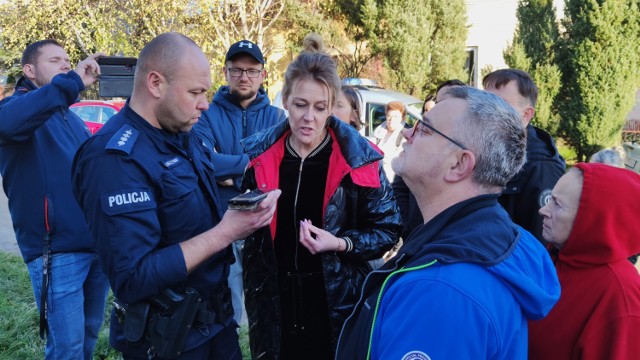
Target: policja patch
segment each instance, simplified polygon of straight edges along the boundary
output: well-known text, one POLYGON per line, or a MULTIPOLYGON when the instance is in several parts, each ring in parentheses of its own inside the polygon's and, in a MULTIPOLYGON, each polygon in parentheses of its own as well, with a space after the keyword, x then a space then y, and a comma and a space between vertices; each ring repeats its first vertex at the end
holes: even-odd
POLYGON ((111 216, 113 215, 151 209, 156 208, 156 203, 152 193, 149 188, 135 187, 121 189, 103 193, 101 197, 102 208, 104 213, 111 216))

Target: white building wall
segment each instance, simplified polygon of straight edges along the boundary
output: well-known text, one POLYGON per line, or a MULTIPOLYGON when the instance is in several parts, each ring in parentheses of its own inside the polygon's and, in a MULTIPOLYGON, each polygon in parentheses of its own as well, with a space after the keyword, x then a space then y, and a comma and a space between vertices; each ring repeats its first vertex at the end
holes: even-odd
POLYGON ((512 41, 514 31, 516 24, 516 16, 517 0, 467 0, 467 9, 469 28, 467 42, 467 46, 477 48, 477 65, 478 77, 481 70, 490 64, 496 70, 497 69, 506 67, 502 54, 507 45, 512 41))
MULTIPOLYGON (((504 61, 503 52, 512 41, 517 21, 516 13, 518 0, 466 0, 469 30, 467 41, 468 47, 477 49, 477 63, 476 67, 478 74, 478 79, 481 83, 480 71, 488 65, 492 66, 494 70, 507 67, 504 61)), ((556 13, 559 18, 563 15, 563 0, 553 0, 556 7, 556 13)))

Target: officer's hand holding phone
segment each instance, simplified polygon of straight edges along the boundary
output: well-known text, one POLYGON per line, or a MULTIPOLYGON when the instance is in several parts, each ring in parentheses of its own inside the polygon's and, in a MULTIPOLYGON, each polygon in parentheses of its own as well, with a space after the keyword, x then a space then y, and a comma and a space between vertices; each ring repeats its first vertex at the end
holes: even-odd
POLYGON ((230 199, 229 198, 228 205, 229 209, 245 211, 252 211, 256 209, 258 204, 264 199, 266 198, 267 194, 262 192, 258 189, 254 189, 245 193, 230 199))
POLYGON ((266 193, 249 192, 229 201, 229 209, 225 213, 221 223, 227 231, 232 233, 235 239, 242 239, 259 229, 270 224, 276 208, 277 200, 281 193, 281 190, 277 189, 266 193))

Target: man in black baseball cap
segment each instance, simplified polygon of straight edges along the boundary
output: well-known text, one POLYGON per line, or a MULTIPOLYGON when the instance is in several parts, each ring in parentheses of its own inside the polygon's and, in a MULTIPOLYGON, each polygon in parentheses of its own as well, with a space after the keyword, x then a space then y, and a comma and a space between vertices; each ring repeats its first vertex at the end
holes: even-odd
MULTIPOLYGON (((193 130, 197 132, 207 147, 215 150, 213 161, 216 167, 216 173, 223 210, 226 210, 228 199, 240 194, 241 180, 249 159, 244 153, 240 143, 241 139, 275 125, 286 118, 283 111, 271 105, 262 84, 267 74, 264 68, 264 57, 259 47, 249 40, 242 40, 231 45, 226 55, 222 71, 229 85, 220 87, 207 111, 203 113, 193 130)), ((241 253, 242 241, 237 241, 232 244, 236 262, 231 266, 229 279, 236 322, 239 324, 243 322, 243 299, 241 253)))
POLYGON ((263 64, 265 63, 263 55, 259 47, 254 43, 248 40, 242 40, 231 45, 227 53, 225 58, 225 62, 233 59, 236 55, 241 54, 248 54, 255 58, 259 63, 263 64))

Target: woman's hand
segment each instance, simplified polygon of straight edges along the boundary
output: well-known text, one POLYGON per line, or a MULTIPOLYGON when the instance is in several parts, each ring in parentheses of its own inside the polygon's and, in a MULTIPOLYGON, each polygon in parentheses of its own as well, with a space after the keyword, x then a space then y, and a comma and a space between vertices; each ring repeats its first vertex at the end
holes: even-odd
POLYGON ((330 233, 313 225, 310 220, 304 219, 306 220, 300 221, 300 243, 306 247, 312 254, 322 253, 328 251, 344 251, 346 247, 345 241, 343 239, 335 237, 330 233))

